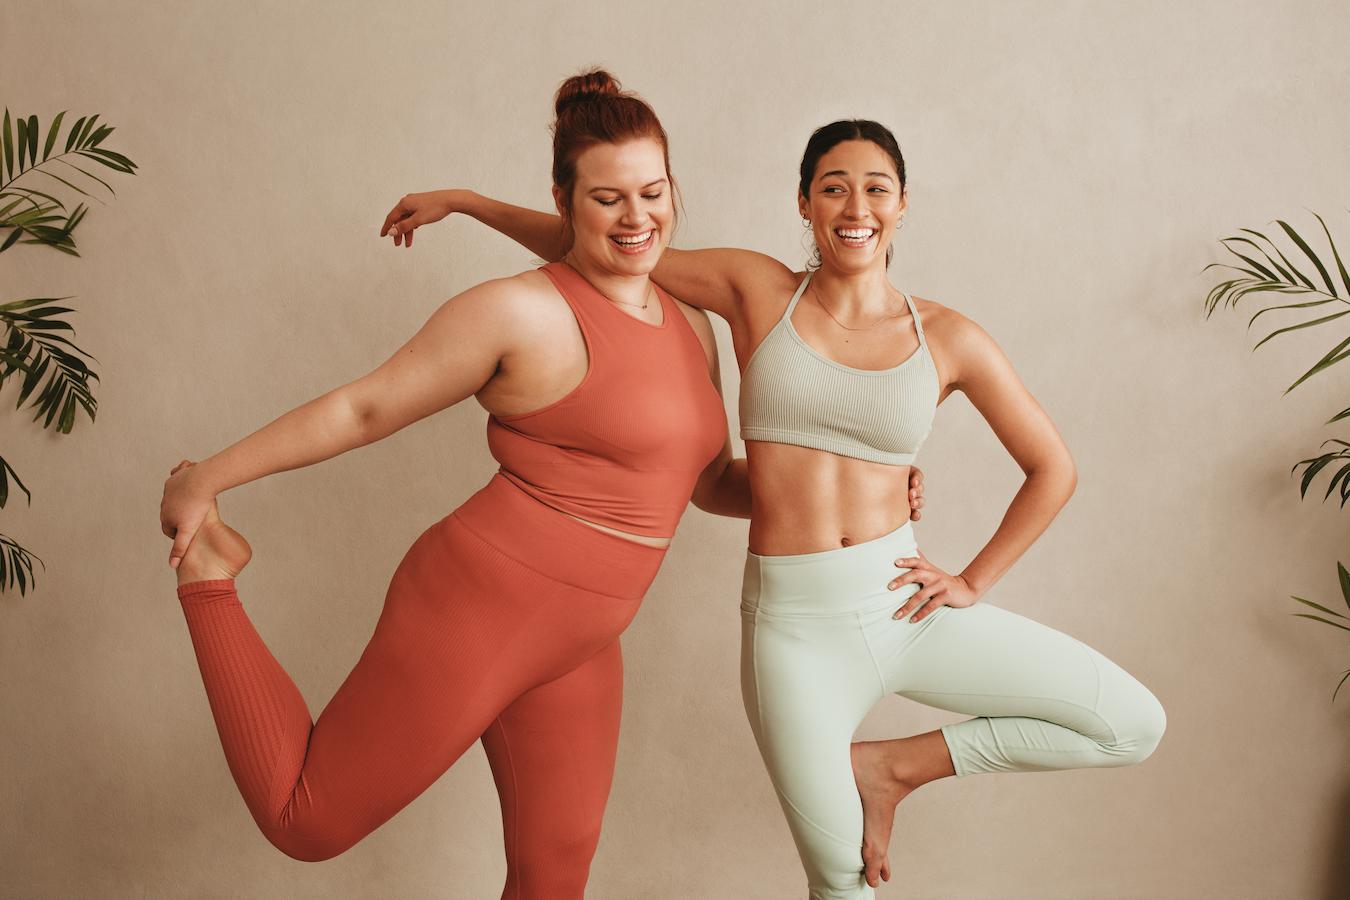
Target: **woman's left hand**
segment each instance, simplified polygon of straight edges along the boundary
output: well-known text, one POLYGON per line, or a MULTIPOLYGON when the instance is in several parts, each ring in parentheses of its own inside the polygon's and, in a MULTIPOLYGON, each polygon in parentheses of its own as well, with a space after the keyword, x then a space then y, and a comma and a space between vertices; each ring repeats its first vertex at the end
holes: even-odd
POLYGON ((905 602, 893 616, 894 620, 903 619, 913 612, 912 622, 919 622, 941 606, 968 607, 978 601, 978 595, 966 582, 962 576, 948 574, 929 561, 920 551, 918 556, 900 558, 895 561, 896 566, 911 569, 891 580, 887 588, 893 591, 906 584, 913 583, 920 584, 920 589, 905 602))

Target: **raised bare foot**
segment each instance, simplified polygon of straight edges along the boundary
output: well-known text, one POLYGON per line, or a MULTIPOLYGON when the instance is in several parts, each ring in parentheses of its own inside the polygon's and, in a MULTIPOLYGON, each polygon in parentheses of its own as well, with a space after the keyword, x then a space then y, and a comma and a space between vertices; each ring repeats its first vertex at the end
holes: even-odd
POLYGON ((200 581, 236 578, 251 559, 251 547, 239 533, 224 523, 219 516, 217 503, 213 501, 205 519, 193 536, 176 571, 179 585, 200 581))
POLYGON ((894 758, 897 741, 879 741, 875 742, 856 742, 851 745, 852 765, 863 808, 864 826, 862 853, 865 877, 869 886, 876 887, 882 881, 889 881, 891 874, 888 856, 889 844, 897 805, 915 788, 898 776, 894 758))

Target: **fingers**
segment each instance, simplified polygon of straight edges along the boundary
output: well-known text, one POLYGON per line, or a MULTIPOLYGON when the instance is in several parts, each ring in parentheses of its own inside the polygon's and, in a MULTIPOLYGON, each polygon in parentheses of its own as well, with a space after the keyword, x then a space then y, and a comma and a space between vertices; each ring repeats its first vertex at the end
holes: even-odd
POLYGON ((888 856, 883 862, 880 871, 882 881, 889 882, 891 875, 891 870, 889 864, 888 856))
POLYGON ((893 616, 893 619, 900 620, 914 614, 912 621, 917 622, 921 616, 917 614, 927 606, 934 605, 942 605, 941 595, 945 593, 947 587, 941 583, 930 583, 924 585, 914 594, 906 600, 893 616))
POLYGON ((186 529, 179 529, 175 534, 169 560, 170 567, 175 570, 178 568, 190 542, 190 535, 186 529))
POLYGON ((946 604, 941 597, 936 595, 920 607, 910 620, 913 623, 917 623, 928 617, 937 609, 946 604))
POLYGON ((391 231, 391 229, 397 221, 407 216, 410 211, 404 205, 404 201, 402 198, 394 207, 386 217, 380 233, 381 238, 391 231))

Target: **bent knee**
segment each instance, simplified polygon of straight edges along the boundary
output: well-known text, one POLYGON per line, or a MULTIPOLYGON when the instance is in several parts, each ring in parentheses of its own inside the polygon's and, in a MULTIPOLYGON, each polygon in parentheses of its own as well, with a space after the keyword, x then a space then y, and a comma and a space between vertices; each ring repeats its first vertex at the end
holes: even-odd
POLYGON ((283 829, 265 829, 264 834, 270 843, 288 857, 301 862, 322 862, 333 858, 347 851, 359 841, 363 835, 354 836, 336 832, 304 835, 283 829))
POLYGON ((1167 723, 1165 711, 1160 702, 1146 689, 1141 689, 1141 695, 1130 710, 1124 721, 1117 730, 1117 738, 1110 749, 1121 765, 1130 765, 1139 763, 1151 756, 1161 742, 1167 723))

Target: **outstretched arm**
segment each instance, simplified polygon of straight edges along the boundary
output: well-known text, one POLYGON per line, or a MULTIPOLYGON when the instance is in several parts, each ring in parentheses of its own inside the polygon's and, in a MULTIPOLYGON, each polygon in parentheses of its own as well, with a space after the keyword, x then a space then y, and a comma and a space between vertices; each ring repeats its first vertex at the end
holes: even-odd
MULTIPOLYGON (((769 256, 747 250, 728 248, 687 251, 667 247, 651 276, 658 284, 688 304, 716 313, 735 325, 745 298, 765 289, 777 290, 793 276, 786 266, 769 256)), ((550 262, 562 258, 562 221, 559 215, 512 205, 461 188, 405 195, 390 211, 379 234, 392 236, 395 245, 410 246, 416 227, 441 220, 455 211, 469 216, 508 237, 550 262)))
POLYGON ((422 418, 454 404, 479 390, 493 375, 514 339, 502 306, 515 293, 502 280, 478 286, 444 303, 412 338, 386 362, 363 377, 297 407, 257 431, 195 465, 180 468, 166 481, 161 506, 162 533, 174 540, 169 563, 175 568, 217 494, 274 473, 305 467, 379 440, 422 418))

